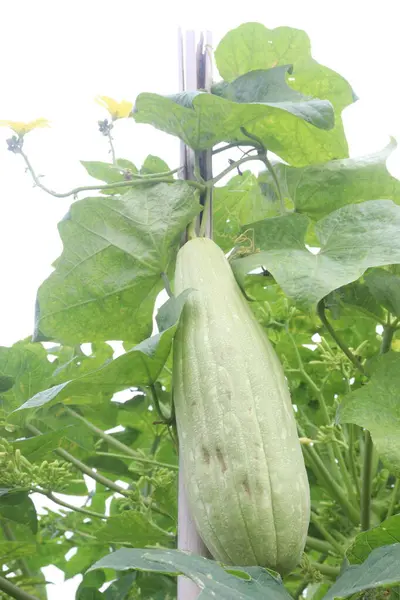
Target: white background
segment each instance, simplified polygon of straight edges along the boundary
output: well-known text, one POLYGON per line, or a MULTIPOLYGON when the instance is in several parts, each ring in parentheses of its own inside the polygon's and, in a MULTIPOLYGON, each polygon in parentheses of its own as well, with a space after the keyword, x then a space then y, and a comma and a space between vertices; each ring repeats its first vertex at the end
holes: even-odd
MULTIPOLYGON (((92 184, 78 160, 109 160, 107 141, 97 132, 97 121, 108 116, 93 100, 98 94, 133 101, 139 92, 173 93, 178 89, 177 66, 177 27, 212 30, 215 45, 227 31, 247 21, 258 21, 270 28, 286 25, 306 30, 311 39, 314 57, 347 78, 361 100, 344 111, 343 116, 352 156, 378 151, 388 143, 390 134, 400 140, 400 117, 398 63, 399 54, 397 0, 382 0, 372 3, 356 0, 329 2, 305 0, 230 2, 204 0, 196 2, 172 0, 168 2, 70 0, 66 2, 34 0, 0 2, 0 119, 27 121, 41 117, 51 120, 51 129, 37 130, 26 137, 25 148, 37 172, 46 175, 42 182, 58 191, 65 191, 77 185, 92 184)), ((36 289, 51 270, 51 264, 61 251, 56 225, 68 209, 70 201, 56 199, 33 187, 20 158, 6 150, 6 140, 12 133, 0 127, 0 345, 8 345, 31 334, 36 289)), ((172 168, 179 165, 178 145, 175 140, 147 126, 124 120, 115 124, 114 133, 117 156, 130 159, 139 166, 149 153, 160 155, 172 168)), ((62 583, 62 576, 56 568, 47 568, 46 577, 55 583, 49 590, 49 600, 73 599, 77 580, 62 583)), ((400 152, 396 151, 387 163, 391 173, 400 178, 400 152)))

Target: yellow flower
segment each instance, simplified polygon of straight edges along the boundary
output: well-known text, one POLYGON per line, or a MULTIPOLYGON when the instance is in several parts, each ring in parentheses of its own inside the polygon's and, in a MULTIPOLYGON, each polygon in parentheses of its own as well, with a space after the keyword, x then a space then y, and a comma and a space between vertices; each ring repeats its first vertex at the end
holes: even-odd
POLYGON ((96 102, 106 108, 114 120, 128 117, 132 111, 133 107, 132 103, 124 100, 120 102, 106 96, 100 96, 96 98, 96 102))
POLYGON ((19 137, 23 137, 27 133, 36 128, 49 126, 49 123, 47 119, 41 118, 25 123, 26 122, 4 121, 0 121, 0 126, 5 126, 11 128, 19 137))

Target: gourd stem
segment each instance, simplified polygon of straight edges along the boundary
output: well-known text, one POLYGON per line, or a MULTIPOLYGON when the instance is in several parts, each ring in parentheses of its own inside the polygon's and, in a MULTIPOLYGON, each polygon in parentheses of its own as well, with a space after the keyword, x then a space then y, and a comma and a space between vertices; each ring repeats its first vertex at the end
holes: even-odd
POLYGON ((348 456, 348 461, 352 477, 355 484, 357 493, 357 497, 360 498, 361 494, 360 486, 359 481, 359 474, 357 470, 354 454, 355 430, 356 426, 353 424, 348 424, 349 439, 348 443, 349 447, 348 456))
POLYGON ((313 550, 315 550, 321 552, 331 553, 334 549, 332 545, 329 541, 322 540, 311 536, 307 536, 306 541, 306 546, 313 550))
POLYGON ((344 511, 353 523, 358 525, 359 521, 359 513, 349 501, 344 494, 342 490, 335 480, 333 480, 328 470, 319 456, 313 447, 302 445, 304 452, 310 463, 311 467, 316 475, 321 481, 327 489, 342 507, 344 511))
POLYGON ((316 562, 311 562, 310 565, 314 568, 319 570, 321 574, 332 578, 337 578, 340 573, 340 569, 341 568, 330 565, 328 565, 316 562))
POLYGON ((233 170, 236 169, 246 162, 257 160, 264 162, 262 158, 258 154, 253 156, 247 156, 236 161, 231 163, 229 167, 228 167, 223 171, 219 174, 214 177, 205 184, 208 186, 213 186, 222 179, 233 170))
POLYGON ((205 235, 208 222, 208 220, 210 217, 210 204, 211 200, 212 188, 208 186, 205 193, 205 201, 204 205, 203 214, 199 231, 199 235, 200 237, 204 237, 205 235))
POLYGON ((363 366, 358 359, 350 350, 337 334, 328 320, 326 316, 324 304, 324 298, 318 303, 317 308, 318 316, 338 346, 347 357, 353 364, 362 374, 366 374, 363 366))
POLYGON ((370 515, 371 511, 370 508, 371 500, 372 478, 372 473, 373 443, 369 431, 365 430, 364 439, 364 455, 362 479, 362 487, 361 500, 360 513, 361 529, 364 531, 370 529, 370 515))
POLYGON ((311 510, 311 521, 323 536, 339 554, 340 556, 344 556, 344 551, 341 545, 337 541, 320 522, 317 515, 311 510))
POLYGON ((273 166, 269 160, 267 154, 267 149, 264 144, 262 140, 257 136, 248 132, 243 126, 241 128, 242 133, 248 137, 253 140, 260 146, 262 150, 262 155, 259 151, 259 156, 262 161, 265 165, 271 176, 273 180, 277 197, 279 201, 281 214, 285 214, 285 205, 283 196, 277 176, 275 170, 273 166))
MULTIPOLYGON (((334 470, 339 472, 344 483, 351 500, 355 503, 357 500, 353 486, 348 473, 347 468, 342 455, 341 449, 336 439, 335 439, 327 446, 330 462, 334 470)), ((315 393, 318 399, 326 425, 330 425, 331 423, 326 403, 325 397, 322 391, 306 371, 300 354, 294 339, 287 326, 286 328, 287 334, 292 342, 299 368, 300 373, 315 393)))
POLYGON ((249 146, 254 147, 254 144, 250 142, 234 142, 225 145, 219 148, 213 149, 212 151, 212 155, 216 155, 217 154, 233 148, 238 148, 241 146, 249 146))

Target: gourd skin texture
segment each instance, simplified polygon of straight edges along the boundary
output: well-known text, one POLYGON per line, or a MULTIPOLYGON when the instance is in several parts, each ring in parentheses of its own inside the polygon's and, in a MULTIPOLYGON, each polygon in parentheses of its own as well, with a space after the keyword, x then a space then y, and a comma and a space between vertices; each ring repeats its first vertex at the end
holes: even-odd
POLYGON ((179 251, 175 276, 175 293, 179 294, 190 287, 194 289, 187 299, 175 339, 173 377, 175 410, 184 475, 190 509, 199 533, 214 558, 227 564, 265 566, 283 573, 290 571, 299 561, 305 545, 310 511, 309 487, 290 397, 282 367, 267 337, 253 315, 235 280, 228 262, 219 247, 209 239, 197 238, 186 243, 179 251))

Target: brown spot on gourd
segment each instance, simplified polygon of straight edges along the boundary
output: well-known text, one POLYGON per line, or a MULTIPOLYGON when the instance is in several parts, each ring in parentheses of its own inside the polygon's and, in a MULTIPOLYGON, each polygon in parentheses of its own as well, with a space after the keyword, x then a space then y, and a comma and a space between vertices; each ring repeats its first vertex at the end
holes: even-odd
POLYGON ((249 482, 247 475, 244 480, 242 482, 243 487, 246 493, 249 497, 251 496, 251 492, 249 482))
POLYGON ((223 455, 221 450, 218 446, 216 449, 216 455, 219 463, 221 467, 222 473, 223 473, 227 470, 227 466, 223 455))
POLYGON ((210 464, 210 454, 206 447, 204 446, 202 446, 202 454, 204 462, 208 465, 210 464))

